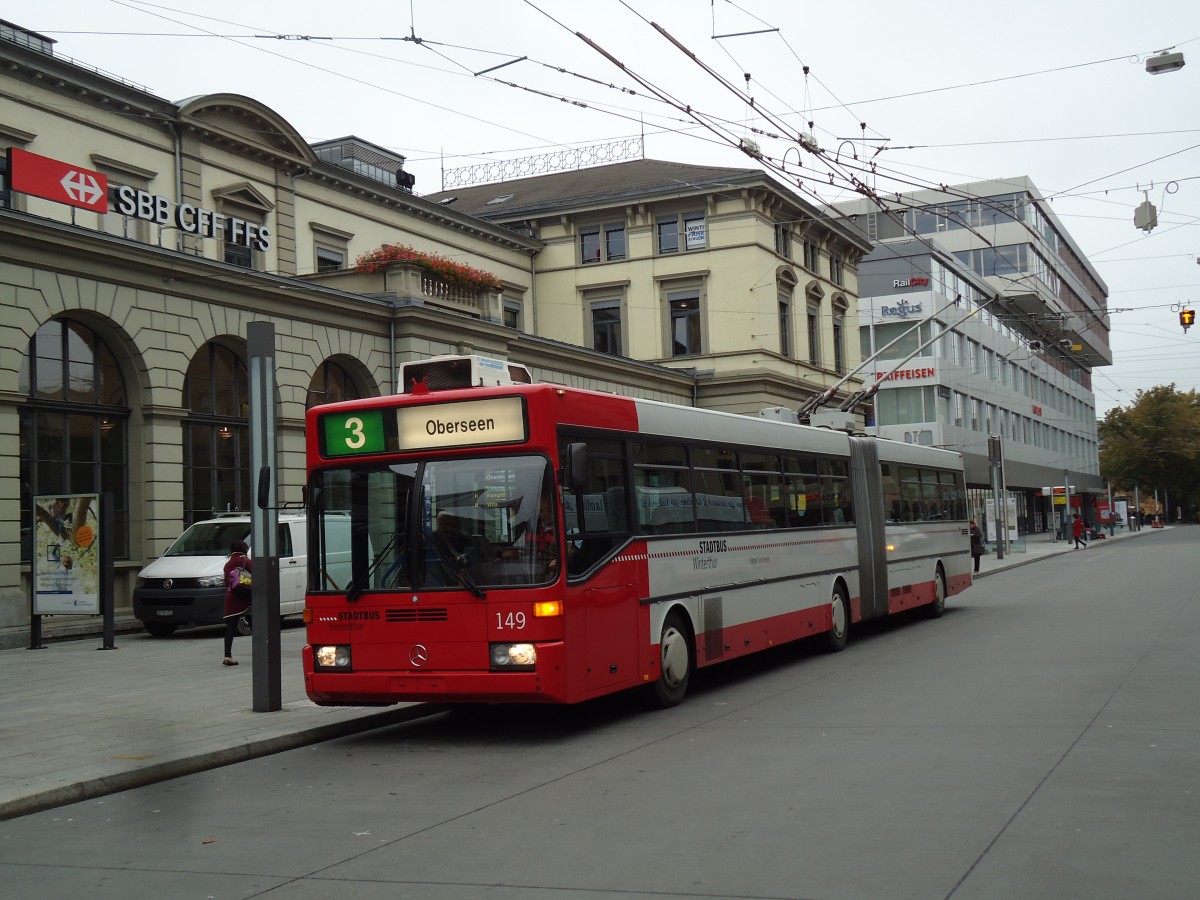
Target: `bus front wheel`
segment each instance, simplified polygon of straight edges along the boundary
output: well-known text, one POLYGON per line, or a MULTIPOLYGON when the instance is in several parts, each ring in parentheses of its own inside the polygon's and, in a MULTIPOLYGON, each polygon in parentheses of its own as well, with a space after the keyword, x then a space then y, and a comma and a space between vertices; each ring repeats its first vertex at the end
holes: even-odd
POLYGON ((835 585, 832 595, 830 606, 830 628, 825 634, 826 649, 830 652, 839 652, 846 646, 850 624, 849 607, 845 586, 840 582, 835 585))
POLYGON ((694 657, 690 632, 682 616, 677 612, 672 612, 665 618, 660 639, 660 675, 653 685, 653 694, 656 704, 661 708, 673 707, 682 701, 687 691, 694 657))
POLYGON ((935 580, 935 592, 933 602, 926 607, 926 613, 929 618, 941 618, 945 611, 946 596, 945 575, 940 563, 936 569, 935 580))

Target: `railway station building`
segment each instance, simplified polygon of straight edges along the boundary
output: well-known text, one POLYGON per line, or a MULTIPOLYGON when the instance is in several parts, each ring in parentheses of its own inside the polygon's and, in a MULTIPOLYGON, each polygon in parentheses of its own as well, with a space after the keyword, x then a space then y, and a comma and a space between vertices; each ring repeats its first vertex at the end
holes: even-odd
POLYGON ((754 415, 762 407, 793 407, 858 366, 858 264, 871 249, 867 237, 758 170, 710 167, 644 159, 422 196, 401 155, 353 134, 310 143, 280 113, 247 96, 222 92, 168 102, 137 84, 64 55, 52 39, 0 21, 0 492, 0 627, 28 622, 34 497, 108 493, 117 611, 128 610, 135 576, 193 521, 251 506, 246 333, 250 322, 269 321, 275 329, 278 500, 299 502, 304 478, 304 412, 315 403, 394 392, 401 362, 444 354, 479 354, 525 364, 537 380, 754 415))

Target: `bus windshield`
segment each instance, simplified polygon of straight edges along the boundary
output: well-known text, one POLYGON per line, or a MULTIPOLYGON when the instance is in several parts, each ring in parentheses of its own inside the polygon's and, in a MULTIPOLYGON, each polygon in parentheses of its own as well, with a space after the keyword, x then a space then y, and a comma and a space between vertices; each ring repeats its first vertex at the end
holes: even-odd
POLYGON ((343 592, 355 599, 364 592, 442 589, 465 589, 481 598, 488 587, 546 584, 557 578, 559 549, 556 494, 550 462, 543 456, 526 455, 388 464, 368 464, 316 471, 310 489, 310 521, 314 523, 316 555, 310 554, 310 591, 343 592))

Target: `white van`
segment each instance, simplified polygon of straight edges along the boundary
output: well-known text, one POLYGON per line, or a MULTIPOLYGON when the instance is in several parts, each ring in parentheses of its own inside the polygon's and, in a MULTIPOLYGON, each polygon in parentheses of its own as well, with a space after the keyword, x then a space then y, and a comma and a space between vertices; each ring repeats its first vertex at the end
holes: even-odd
MULTIPOLYGON (((231 541, 242 540, 250 545, 251 519, 249 514, 239 513, 197 522, 187 528, 162 556, 142 569, 137 578, 133 599, 134 615, 151 635, 168 636, 181 626, 222 624, 225 593, 224 565, 229 555, 231 541)), ((302 615, 304 607, 307 571, 307 537, 305 515, 288 514, 278 516, 279 595, 281 616, 302 615)))

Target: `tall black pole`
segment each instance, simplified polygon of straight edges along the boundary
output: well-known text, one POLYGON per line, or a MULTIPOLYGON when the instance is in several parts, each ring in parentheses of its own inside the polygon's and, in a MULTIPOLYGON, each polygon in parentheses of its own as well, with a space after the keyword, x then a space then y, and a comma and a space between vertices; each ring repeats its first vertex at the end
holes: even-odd
POLYGON ((269 322, 250 322, 247 329, 250 405, 250 456, 253 493, 252 524, 253 579, 252 588, 253 710, 258 711, 276 711, 282 708, 280 626, 276 486, 275 343, 274 325, 269 322))

